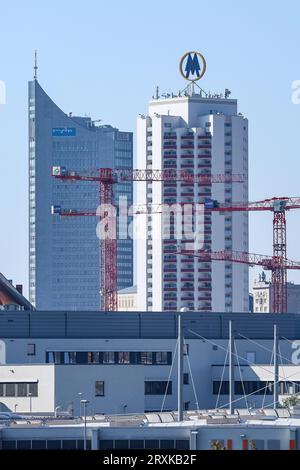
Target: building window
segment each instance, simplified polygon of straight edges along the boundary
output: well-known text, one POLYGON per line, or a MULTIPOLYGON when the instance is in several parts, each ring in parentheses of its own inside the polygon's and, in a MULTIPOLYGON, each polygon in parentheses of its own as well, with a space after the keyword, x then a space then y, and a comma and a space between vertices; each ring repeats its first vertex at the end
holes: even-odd
POLYGON ((6 383, 5 392, 5 396, 8 397, 14 397, 16 395, 15 391, 16 387, 15 388, 15 383, 6 383))
POLYGON ((64 363, 67 364, 75 364, 77 363, 76 356, 76 352, 65 352, 64 355, 64 363))
POLYGON ((38 383, 36 382, 29 382, 31 383, 23 382, 18 382, 14 383, 0 383, 0 396, 5 397, 21 397, 34 396, 38 396, 38 383))
POLYGON ((62 363, 61 352, 56 351, 54 352, 49 353, 49 362, 52 363, 56 364, 60 364, 62 363))
POLYGON ((155 353, 156 359, 156 364, 161 365, 166 365, 171 364, 172 360, 172 353, 170 352, 157 352, 155 353))
POLYGON ((280 450, 280 442, 279 438, 278 440, 272 439, 274 440, 268 440, 267 443, 267 449, 270 450, 280 450))
POLYGON ((28 395, 30 396, 37 397, 38 395, 38 385, 35 381, 35 383, 29 383, 28 390, 28 395))
POLYGON ((121 364, 130 364, 130 356, 129 352, 118 352, 118 363, 121 364))
POLYGON ((172 393, 172 382, 170 381, 145 381, 145 395, 171 395, 172 393))
POLYGON ((27 344, 27 355, 30 356, 35 356, 36 354, 36 345, 32 343, 31 344, 27 344))
POLYGON ((104 381, 96 381, 95 384, 95 396, 104 396, 104 381))
POLYGON ((115 356, 114 352, 109 351, 105 351, 104 353, 103 351, 103 364, 114 364, 115 362, 115 356))
MULTIPOLYGON (((257 395, 273 395, 273 382, 259 381, 245 381, 243 382, 239 381, 235 381, 235 394, 238 395, 250 394, 257 395)), ((213 381, 213 394, 216 395, 220 394, 223 395, 229 395, 229 382, 227 381, 219 382, 221 381, 213 381)))
POLYGON ((64 364, 68 365, 73 364, 115 364, 132 365, 136 364, 149 365, 170 365, 172 362, 172 352, 166 351, 159 352, 147 351, 124 351, 105 351, 101 352, 97 351, 50 351, 46 353, 46 363, 59 364, 64 364))
POLYGON ((100 353, 98 352, 88 352, 88 364, 99 364, 100 362, 100 353))
POLYGON ((141 352, 141 363, 144 364, 149 365, 153 364, 153 353, 151 352, 141 352))
POLYGON ((19 397, 23 397, 27 396, 27 384, 25 383, 18 383, 17 386, 17 396, 19 397))
POLYGON ((188 373, 184 373, 183 376, 183 384, 188 385, 189 383, 189 375, 188 373))

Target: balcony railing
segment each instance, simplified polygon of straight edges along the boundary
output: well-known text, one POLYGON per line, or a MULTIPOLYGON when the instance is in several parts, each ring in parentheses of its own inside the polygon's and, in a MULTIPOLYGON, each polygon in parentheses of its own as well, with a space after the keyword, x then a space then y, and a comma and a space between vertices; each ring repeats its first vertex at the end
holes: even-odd
POLYGON ((181 137, 181 139, 186 139, 190 140, 194 139, 194 134, 192 133, 188 133, 190 134, 183 134, 181 137))

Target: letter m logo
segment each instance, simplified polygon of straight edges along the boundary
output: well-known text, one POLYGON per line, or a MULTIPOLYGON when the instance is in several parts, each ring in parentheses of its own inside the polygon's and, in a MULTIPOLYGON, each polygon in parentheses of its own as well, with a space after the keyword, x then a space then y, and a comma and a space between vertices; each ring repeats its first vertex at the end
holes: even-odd
POLYGON ((190 74, 194 75, 196 74, 198 78, 200 75, 200 67, 197 55, 195 52, 193 57, 192 58, 192 54, 189 54, 187 59, 185 68, 186 76, 187 80, 189 78, 190 74))

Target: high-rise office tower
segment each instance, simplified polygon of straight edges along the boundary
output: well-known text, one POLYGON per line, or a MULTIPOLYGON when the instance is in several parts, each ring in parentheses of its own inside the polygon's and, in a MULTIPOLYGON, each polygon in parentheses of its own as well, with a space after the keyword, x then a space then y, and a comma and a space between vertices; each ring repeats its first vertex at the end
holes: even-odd
MULTIPOLYGON (((99 126, 88 117, 79 117, 65 114, 49 97, 36 80, 29 82, 29 278, 30 300, 38 309, 73 310, 99 310, 99 241, 96 235, 96 228, 98 221, 96 217, 61 217, 51 215, 51 204, 59 205, 63 208, 78 209, 96 209, 99 203, 99 189, 97 184, 86 182, 65 183, 51 177, 51 166, 59 165, 81 173, 102 167, 117 168, 132 168, 133 163, 132 140, 132 133, 120 131, 108 125, 99 126)), ((131 239, 117 239, 118 290, 133 285, 133 251, 131 239)), ((117 202, 120 195, 127 196, 128 205, 132 205, 132 182, 115 184, 115 197, 117 202)))
MULTIPOLYGON (((221 202, 248 201, 248 122, 237 110, 237 100, 218 95, 204 97, 193 92, 182 96, 159 98, 150 101, 148 115, 139 117, 137 127, 137 167, 142 168, 183 170, 194 175, 201 174, 245 174, 244 183, 201 184, 190 182, 151 182, 139 183, 138 200, 140 204, 152 203, 159 204, 192 203, 203 203, 206 198, 213 198, 221 202)), ((164 220, 162 214, 140 215, 140 233, 147 233, 146 239, 139 238, 137 248, 138 255, 137 268, 138 305, 140 309, 156 311, 177 310, 183 307, 197 311, 248 311, 248 266, 235 264, 230 262, 210 262, 175 254, 178 247, 178 241, 164 236, 169 222, 164 220)), ((228 213, 221 215, 215 212, 205 212, 203 232, 204 240, 203 248, 209 251, 229 250, 248 251, 248 213, 228 213)))

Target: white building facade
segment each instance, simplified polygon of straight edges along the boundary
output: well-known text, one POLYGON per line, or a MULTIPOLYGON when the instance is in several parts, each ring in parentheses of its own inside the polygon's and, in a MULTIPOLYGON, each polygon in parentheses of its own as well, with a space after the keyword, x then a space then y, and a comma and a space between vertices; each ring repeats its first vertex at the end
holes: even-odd
MULTIPOLYGON (((110 413, 114 414, 171 411, 177 409, 177 351, 177 314, 168 312, 163 313, 113 312, 3 312, 0 316, 0 411, 15 410, 19 413, 53 413, 57 407, 64 412, 72 410, 77 417, 80 413, 80 398, 89 400, 87 412, 91 414, 110 413)), ((228 321, 234 319, 236 354, 234 372, 234 407, 239 408, 272 407, 274 390, 273 341, 275 316, 279 337, 279 358, 278 387, 279 403, 290 396, 298 396, 300 391, 300 347, 299 342, 300 316, 288 314, 279 317, 275 314, 220 314, 210 315, 187 311, 183 315, 183 331, 185 344, 183 362, 183 400, 185 410, 224 408, 228 408, 229 393, 228 362, 228 321)))
MULTIPOLYGON (((253 313, 268 313, 272 312, 272 285, 270 281, 266 280, 264 273, 259 276, 259 279, 254 281, 253 288, 253 313)), ((287 313, 300 313, 300 285, 289 282, 287 284, 287 313)))
MULTIPOLYGON (((211 198, 221 202, 248 201, 248 122, 243 116, 237 113, 237 101, 218 97, 206 98, 196 94, 189 96, 152 100, 149 105, 148 116, 139 116, 137 126, 137 168, 165 170, 171 169, 181 170, 193 175, 209 175, 220 174, 229 177, 233 174, 245 175, 243 183, 231 183, 207 184, 181 181, 173 182, 151 182, 139 183, 137 198, 139 204, 151 204, 202 203, 211 198)), ((179 240, 169 232, 170 219, 158 213, 139 216, 139 232, 137 244, 137 281, 139 309, 147 311, 176 311, 185 306, 192 311, 248 311, 248 266, 235 264, 228 262, 203 262, 203 260, 175 254, 179 247, 186 248, 185 242, 190 242, 189 237, 179 240)), ((235 213, 229 212, 223 215, 205 210, 201 227, 193 221, 193 229, 202 235, 203 243, 197 245, 197 249, 212 251, 227 250, 248 251, 248 213, 235 213)))

